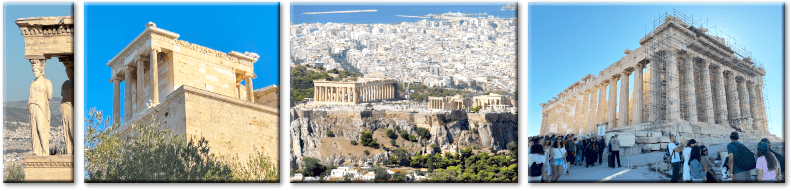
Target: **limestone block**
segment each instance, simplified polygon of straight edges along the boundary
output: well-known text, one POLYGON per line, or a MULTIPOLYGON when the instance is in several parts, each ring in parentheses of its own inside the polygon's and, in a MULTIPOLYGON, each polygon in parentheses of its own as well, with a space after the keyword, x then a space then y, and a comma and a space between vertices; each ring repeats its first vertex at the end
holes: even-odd
POLYGON ((656 151, 660 150, 661 146, 660 144, 648 144, 646 145, 650 146, 650 150, 652 151, 656 151))
POLYGON ((637 143, 641 143, 650 144, 658 143, 658 138, 656 137, 637 137, 636 140, 637 143))
POLYGON ((74 172, 73 165, 73 155, 55 155, 39 156, 31 155, 23 158, 25 165, 25 182, 73 182, 73 176, 74 172))
POLYGON ((660 149, 667 149, 668 143, 659 143, 660 147, 660 149))
POLYGON ((650 132, 643 131, 639 131, 634 133, 636 137, 647 137, 649 133, 650 132))
POLYGON ((668 143, 670 142, 670 138, 665 136, 660 136, 662 137, 657 137, 658 141, 658 142, 663 143, 668 143))
POLYGON ((651 132, 651 137, 661 137, 662 135, 662 133, 660 132, 651 132))
POLYGON ((630 133, 618 133, 621 147, 631 147, 635 146, 635 135, 630 133))
POLYGON ((642 150, 645 151, 650 151, 651 148, 649 144, 637 144, 638 146, 636 147, 642 147, 642 150))

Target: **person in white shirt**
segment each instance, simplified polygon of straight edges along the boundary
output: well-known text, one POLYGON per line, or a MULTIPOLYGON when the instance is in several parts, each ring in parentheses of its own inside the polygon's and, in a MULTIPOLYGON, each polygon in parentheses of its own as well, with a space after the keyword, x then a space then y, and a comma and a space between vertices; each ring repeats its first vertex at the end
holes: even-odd
POLYGON ((529 167, 528 182, 531 183, 537 183, 541 181, 543 176, 544 177, 548 176, 546 169, 544 166, 548 166, 546 157, 543 154, 543 146, 536 144, 531 147, 530 152, 528 156, 528 163, 529 167), (532 169, 535 162, 537 168, 541 169, 532 169), (538 171, 541 173, 534 173, 538 171))
MULTIPOLYGON (((684 146, 682 145, 675 145, 676 139, 675 135, 670 135, 670 143, 668 143, 667 150, 670 154, 671 158, 671 164, 672 168, 671 181, 672 183, 676 183, 681 177, 681 169, 682 165, 681 160, 681 153, 683 150, 684 146)), ((682 143, 684 143, 684 140, 682 140, 682 143)))
POLYGON ((565 163, 564 159, 566 156, 565 149, 562 148, 562 139, 557 139, 553 144, 551 149, 550 150, 550 154, 552 162, 551 161, 552 169, 551 182, 556 182, 561 176, 564 171, 564 167, 563 167, 565 163))
MULTIPOLYGON (((684 161, 689 161, 690 159, 692 149, 696 144, 696 140, 691 138, 683 149, 683 153, 684 161)), ((691 182, 690 167, 688 162, 684 162, 683 165, 683 174, 682 178, 684 182, 691 182)))

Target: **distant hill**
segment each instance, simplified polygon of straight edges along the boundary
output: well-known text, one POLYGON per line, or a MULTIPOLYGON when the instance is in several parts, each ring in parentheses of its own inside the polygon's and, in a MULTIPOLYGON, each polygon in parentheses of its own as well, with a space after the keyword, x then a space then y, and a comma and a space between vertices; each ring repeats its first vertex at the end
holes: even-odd
MULTIPOLYGON (((22 101, 12 101, 4 102, 3 105, 4 114, 3 119, 5 123, 5 121, 12 122, 22 122, 29 123, 29 113, 27 105, 27 100, 22 101)), ((50 101, 51 126, 57 126, 62 125, 60 107, 61 97, 53 97, 50 101)))

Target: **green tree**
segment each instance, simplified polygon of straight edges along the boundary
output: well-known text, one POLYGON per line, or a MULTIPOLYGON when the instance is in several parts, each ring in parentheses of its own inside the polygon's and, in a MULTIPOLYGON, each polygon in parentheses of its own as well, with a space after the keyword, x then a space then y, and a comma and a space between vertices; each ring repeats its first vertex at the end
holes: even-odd
MULTIPOLYGON (((255 154, 249 158, 246 162, 231 162, 231 166, 233 173, 234 180, 240 182, 279 182, 279 164, 272 162, 273 160, 263 152, 256 150, 255 154)), ((230 161, 240 161, 234 158, 230 161)))
POLYGON ((481 106, 478 106, 470 108, 471 111, 474 112, 478 112, 481 108, 481 106))
POLYGON ((401 172, 397 172, 392 175, 392 181, 390 182, 398 183, 402 183, 406 181, 406 175, 401 172))
POLYGON ((382 167, 378 166, 376 166, 375 168, 374 166, 375 180, 377 182, 385 182, 389 181, 390 177, 390 176, 386 169, 382 167))
POLYGON ((361 144, 364 146, 373 147, 371 148, 376 148, 379 146, 376 140, 376 139, 373 138, 373 133, 367 131, 363 131, 360 135, 361 144))
POLYGON ((122 138, 120 134, 114 133, 115 125, 111 124, 109 118, 103 118, 102 112, 91 109, 86 124, 85 137, 86 145, 85 154, 87 182, 218 182, 233 181, 233 172, 229 166, 221 162, 211 153, 207 141, 202 138, 195 140, 172 134, 169 129, 161 130, 153 120, 150 125, 132 125, 131 130, 134 137, 128 136, 122 138))
POLYGON ((429 139, 431 136, 430 131, 427 129, 426 128, 418 127, 417 129, 417 133, 421 138, 425 140, 425 139, 429 139))
POLYGON ((367 150, 365 150, 363 151, 365 155, 370 155, 370 152, 367 150))
POLYGON ((441 152, 440 147, 436 144, 432 144, 431 143, 430 148, 432 148, 433 152, 436 153, 437 153, 441 152))
POLYGON ((417 137, 413 135, 409 134, 411 135, 408 135, 408 139, 413 142, 417 142, 417 137))
POLYGON ((328 130, 326 133, 326 136, 329 137, 335 137, 335 135, 332 131, 328 130))
POLYGON ((410 138, 407 136, 409 136, 408 132, 404 130, 401 130, 399 133, 402 138, 406 139, 410 138))
POLYGON ((302 174, 305 176, 320 176, 327 168, 327 167, 319 163, 319 160, 315 158, 311 157, 304 157, 302 161, 303 162, 302 167, 302 174))
POLYGON ((386 132, 386 136, 387 136, 392 139, 397 139, 398 136, 395 133, 392 129, 388 129, 386 132))
POLYGON ((357 141, 356 140, 352 140, 349 142, 353 145, 358 145, 357 141))
POLYGON ((391 139, 390 142, 390 144, 394 146, 399 146, 395 143, 397 142, 393 139, 391 139))

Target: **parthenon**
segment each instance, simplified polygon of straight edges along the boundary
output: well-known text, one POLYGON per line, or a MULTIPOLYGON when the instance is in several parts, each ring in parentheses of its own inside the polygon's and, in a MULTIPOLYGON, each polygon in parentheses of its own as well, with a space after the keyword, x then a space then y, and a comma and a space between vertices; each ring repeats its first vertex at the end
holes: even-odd
POLYGON ((596 75, 588 74, 572 84, 552 99, 542 104, 542 118, 540 134, 594 134, 598 125, 605 125, 607 131, 645 130, 668 132, 686 132, 716 135, 738 131, 760 134, 769 133, 764 98, 764 77, 767 73, 760 64, 731 46, 723 38, 706 33, 708 29, 688 23, 695 23, 684 18, 666 14, 663 21, 657 22, 653 30, 640 40, 641 47, 634 50, 625 49, 623 58, 601 71, 596 75), (632 91, 630 95, 630 75, 633 75, 632 91))
POLYGON ((324 79, 314 80, 314 103, 319 104, 357 104, 363 102, 370 102, 380 100, 386 100, 396 98, 396 82, 394 79, 374 78, 361 78, 349 77, 338 82, 334 81, 328 81, 324 79))

